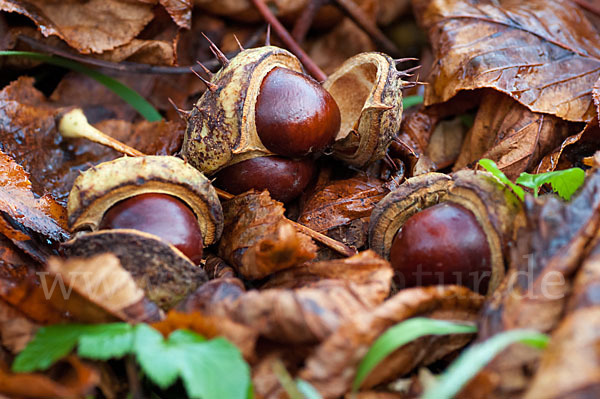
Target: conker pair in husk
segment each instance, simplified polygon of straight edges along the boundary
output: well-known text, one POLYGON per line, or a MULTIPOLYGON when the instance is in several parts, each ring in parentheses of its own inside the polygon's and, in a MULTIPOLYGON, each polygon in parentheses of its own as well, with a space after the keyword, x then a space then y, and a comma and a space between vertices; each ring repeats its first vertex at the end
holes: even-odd
POLYGON ((68 201, 69 225, 76 237, 63 245, 68 256, 89 257, 106 252, 115 254, 149 298, 164 308, 172 307, 189 292, 207 279, 201 267, 195 265, 201 262, 203 247, 216 242, 220 236, 223 226, 222 209, 215 190, 203 174, 179 158, 166 156, 145 156, 133 158, 125 157, 100 164, 84 172, 76 179, 68 201))
POLYGON ((340 117, 338 108, 331 96, 313 79, 303 74, 299 60, 288 51, 272 46, 267 46, 242 51, 212 77, 209 88, 198 100, 190 114, 181 152, 191 164, 210 175, 229 165, 260 156, 282 155, 296 157, 319 151, 332 142, 339 129, 340 117))
MULTIPOLYGON (((269 163, 283 162, 278 156, 296 158, 319 152, 333 144, 334 156, 356 167, 363 167, 384 157, 387 148, 400 123, 402 112, 401 80, 393 59, 380 53, 363 53, 349 60, 322 86, 303 73, 299 60, 288 51, 272 46, 243 50, 210 79, 209 88, 200 98, 189 115, 182 151, 183 156, 193 165, 208 175, 217 174, 217 184, 223 188, 226 180, 229 187, 247 186, 247 182, 238 181, 235 177, 242 174, 239 170, 250 167, 250 163, 238 166, 234 177, 230 172, 226 179, 218 175, 221 170, 257 157, 274 157, 269 163)), ((303 190, 295 184, 300 181, 308 183, 311 178, 298 177, 288 190, 283 190, 283 182, 276 182, 274 177, 252 172, 254 181, 262 183, 251 188, 269 190, 273 198, 286 202, 303 190)), ((278 168, 290 168, 289 164, 278 168)))
POLYGON ((513 240, 518 218, 521 214, 521 202, 487 173, 464 170, 448 175, 437 173, 429 173, 409 179, 398 188, 389 194, 377 205, 372 213, 369 230, 369 239, 371 248, 391 261, 399 288, 421 285, 459 284, 483 294, 493 291, 501 281, 505 271, 504 260, 509 243, 513 240))
MULTIPOLYGON (((340 125, 339 109, 331 96, 313 79, 303 74, 301 65, 297 58, 288 51, 272 46, 243 50, 212 77, 209 86, 190 112, 182 150, 183 156, 194 166, 208 175, 216 175, 217 183, 221 188, 248 187, 248 181, 238 179, 243 175, 250 174, 255 184, 249 188, 269 190, 274 198, 285 201, 295 198, 306 186, 313 175, 307 176, 307 161, 295 159, 321 151, 332 144, 340 125), (302 170, 302 176, 281 179, 271 174, 245 169, 270 163, 278 171, 285 169, 302 170), (269 157, 272 159, 254 162, 243 162, 262 157, 269 157), (226 168, 230 169, 222 175, 218 172, 226 168), (300 181, 305 187, 298 187, 300 181), (287 181, 290 185, 283 187, 287 181)), ((234 194, 241 192, 232 190, 234 194)))

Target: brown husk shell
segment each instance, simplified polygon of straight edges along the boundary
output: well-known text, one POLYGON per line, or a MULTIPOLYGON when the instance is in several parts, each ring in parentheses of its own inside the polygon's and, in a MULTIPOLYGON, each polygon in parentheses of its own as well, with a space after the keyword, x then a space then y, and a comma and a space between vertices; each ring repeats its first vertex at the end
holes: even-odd
POLYGON ((121 266, 129 272, 139 287, 144 290, 146 297, 157 304, 163 309, 168 309, 172 308, 200 285, 207 281, 207 276, 203 269, 195 265, 177 249, 155 236, 135 230, 123 229, 115 229, 96 232, 79 234, 73 239, 63 244, 63 248, 68 256, 89 258, 99 254, 112 253, 119 259, 121 266))
POLYGON ((51 258, 47 265, 47 273, 43 273, 41 277, 45 286, 51 287, 62 280, 71 292, 67 297, 63 296, 61 290, 53 290, 49 299, 54 307, 68 314, 73 320, 89 323, 99 323, 116 321, 141 322, 157 321, 163 317, 162 311, 152 302, 147 299, 143 290, 138 287, 130 273, 123 268, 115 254, 105 253, 89 258, 71 258, 66 260, 56 257, 51 258))
POLYGON ((195 105, 190 115, 181 153, 193 166, 210 175, 227 166, 255 157, 273 155, 273 153, 266 149, 260 140, 255 125, 255 106, 263 79, 273 68, 282 67, 298 72, 302 72, 301 64, 296 57, 286 50, 273 46, 266 46, 242 51, 226 66, 213 76, 211 82, 218 87, 215 91, 206 90, 195 105))
POLYGON ((204 245, 208 246, 217 241, 222 233, 223 223, 222 209, 216 192, 208 179, 189 164, 178 158, 170 156, 145 156, 141 157, 124 157, 100 164, 82 173, 75 181, 69 196, 67 208, 69 224, 72 231, 89 230, 96 231, 104 215, 113 205, 127 198, 146 193, 162 193, 171 195, 181 200, 189 206, 196 215, 203 238, 204 245))
POLYGON ((389 255, 392 242, 397 232, 409 218, 418 212, 441 202, 450 201, 460 204, 473 213, 485 232, 491 250, 492 273, 489 289, 490 294, 497 287, 504 276, 505 264, 509 244, 514 238, 515 231, 519 224, 515 222, 522 209, 519 200, 499 183, 489 173, 464 170, 450 175, 435 173, 429 173, 409 179, 396 190, 387 195, 373 210, 369 228, 369 238, 370 248, 387 259, 389 255))
POLYGON ((394 59, 382 53, 369 52, 359 54, 349 59, 343 64, 324 82, 323 86, 335 99, 340 109, 341 117, 341 127, 333 147, 333 156, 353 166, 364 167, 384 157, 387 149, 394 136, 399 130, 403 111, 401 90, 403 85, 400 74, 396 69, 394 59))

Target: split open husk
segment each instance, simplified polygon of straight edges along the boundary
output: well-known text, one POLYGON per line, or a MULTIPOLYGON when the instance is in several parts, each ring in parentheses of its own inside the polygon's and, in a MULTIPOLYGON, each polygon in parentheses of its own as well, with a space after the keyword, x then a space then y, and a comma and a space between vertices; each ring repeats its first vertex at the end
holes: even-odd
POLYGON ((450 175, 438 173, 429 173, 411 178, 385 197, 375 208, 371 216, 369 231, 370 248, 388 260, 392 243, 397 232, 411 216, 424 209, 445 201, 455 202, 471 211, 485 232, 491 253, 492 273, 488 290, 489 294, 500 284, 505 272, 505 264, 509 243, 513 241, 517 227, 524 222, 521 203, 513 194, 488 173, 469 170, 463 170, 450 175))
POLYGON ((339 106, 341 115, 341 127, 333 147, 333 156, 355 167, 362 168, 384 157, 393 138, 399 130, 403 111, 401 90, 403 85, 401 78, 401 73, 397 71, 394 59, 382 53, 369 52, 359 54, 349 59, 343 64, 324 82, 323 86, 333 97, 339 106))

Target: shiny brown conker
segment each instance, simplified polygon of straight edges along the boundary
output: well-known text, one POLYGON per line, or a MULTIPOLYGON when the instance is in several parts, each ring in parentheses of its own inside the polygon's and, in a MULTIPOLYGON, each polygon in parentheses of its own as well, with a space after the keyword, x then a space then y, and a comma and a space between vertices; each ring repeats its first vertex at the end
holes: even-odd
POLYGON ((396 274, 396 280, 401 287, 409 287, 442 284, 456 284, 463 285, 484 295, 487 291, 491 275, 491 261, 490 248, 483 229, 472 212, 459 204, 448 202, 443 202, 426 209, 410 217, 395 236, 391 247, 390 260, 396 274))
POLYGON ((194 213, 185 203, 170 195, 157 193, 145 193, 123 200, 111 207, 104 215, 99 227, 101 229, 133 229, 155 235, 177 248, 193 262, 199 264, 202 259, 203 247, 203 239, 197 219, 194 213))
POLYGON ((340 128, 341 119, 339 108, 332 96, 315 81, 307 76, 282 67, 276 67, 268 73, 262 82, 255 109, 255 120, 258 136, 266 148, 279 155, 294 157, 304 156, 310 153, 317 152, 332 144, 340 128))
POLYGON ((309 184, 315 172, 315 163, 310 159, 301 159, 295 160, 281 157, 272 156, 268 157, 258 157, 243 161, 227 167, 216 174, 215 186, 235 195, 254 189, 259 191, 268 190, 272 198, 285 203, 297 198, 309 184))

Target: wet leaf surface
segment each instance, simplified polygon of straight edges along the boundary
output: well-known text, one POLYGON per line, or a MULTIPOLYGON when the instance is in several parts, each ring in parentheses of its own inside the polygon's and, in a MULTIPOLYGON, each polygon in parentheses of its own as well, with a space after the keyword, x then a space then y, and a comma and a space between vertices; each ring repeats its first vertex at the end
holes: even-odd
POLYGON ((474 164, 480 159, 486 158, 495 161, 500 169, 512 180, 516 179, 522 172, 531 170, 536 167, 541 158, 560 144, 569 135, 569 127, 567 123, 554 116, 532 112, 509 97, 501 93, 490 91, 485 91, 473 126, 462 145, 462 150, 454 166, 455 171, 474 164))
POLYGON ((267 191, 260 193, 253 191, 240 195, 224 204, 224 217, 225 222, 224 233, 219 244, 219 256, 230 263, 242 276, 251 279, 263 278, 276 271, 292 267, 314 258, 316 254, 316 247, 310 238, 298 232, 284 216, 284 209, 281 203, 271 199, 267 191))
POLYGON ((57 3, 34 0, 23 2, 12 0, 3 0, 0 4, 0 10, 19 13, 32 19, 38 26, 44 36, 55 35, 66 41, 69 45, 82 53, 101 53, 107 50, 111 50, 129 42, 153 19, 152 6, 141 2, 123 2, 112 0, 94 0, 83 3, 71 1, 57 3))
POLYGON ((427 105, 450 100, 458 91, 489 87, 507 94, 534 112, 551 114, 570 121, 588 121, 596 114, 592 100, 592 87, 600 73, 600 50, 596 45, 600 40, 600 36, 581 10, 568 1, 564 0, 549 3, 543 0, 494 2, 490 1, 475 3, 464 0, 415 0, 413 4, 420 23, 428 30, 437 60, 431 73, 432 79, 426 90, 425 101, 427 105))
POLYGON ((350 179, 334 181, 319 190, 309 197, 304 204, 303 209, 298 222, 312 229, 330 236, 349 245, 360 248, 366 245, 368 225, 372 209, 389 191, 384 181, 363 175, 359 175, 350 179))

